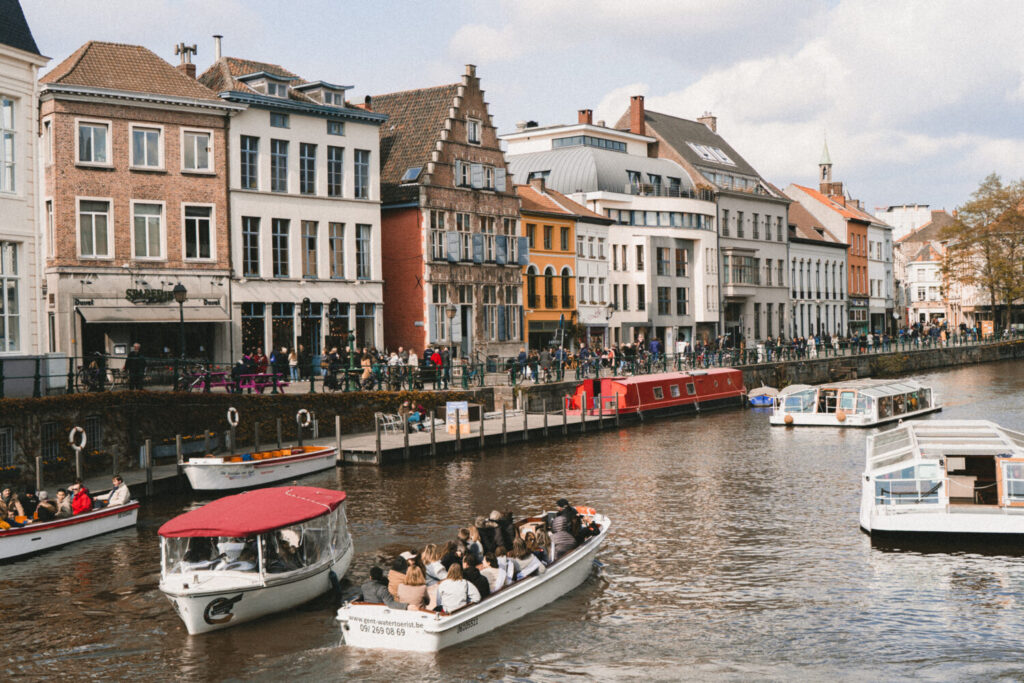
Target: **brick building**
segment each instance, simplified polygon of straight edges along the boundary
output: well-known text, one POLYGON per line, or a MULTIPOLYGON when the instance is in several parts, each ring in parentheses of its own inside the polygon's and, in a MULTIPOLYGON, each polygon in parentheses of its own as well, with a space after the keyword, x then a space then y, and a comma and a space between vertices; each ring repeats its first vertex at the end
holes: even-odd
POLYGON ((374 96, 366 104, 374 111, 386 114, 389 120, 381 127, 382 258, 385 287, 384 335, 389 349, 401 346, 420 352, 427 344, 450 344, 460 356, 476 359, 489 355, 507 356, 518 352, 523 340, 522 267, 529 263, 528 247, 519 230, 519 201, 507 176, 506 164, 474 66, 468 65, 460 83, 374 96))
POLYGON ((43 138, 45 181, 44 198, 47 300, 58 348, 75 356, 93 352, 122 353, 139 341, 147 357, 178 354, 179 308, 170 291, 180 282, 189 292, 183 308, 186 334, 185 351, 188 357, 225 359, 230 349, 229 302, 230 263, 226 169, 228 118, 245 107, 227 102, 196 81, 194 65, 186 63, 178 70, 149 50, 138 46, 92 41, 85 44, 41 79, 39 116, 43 138))

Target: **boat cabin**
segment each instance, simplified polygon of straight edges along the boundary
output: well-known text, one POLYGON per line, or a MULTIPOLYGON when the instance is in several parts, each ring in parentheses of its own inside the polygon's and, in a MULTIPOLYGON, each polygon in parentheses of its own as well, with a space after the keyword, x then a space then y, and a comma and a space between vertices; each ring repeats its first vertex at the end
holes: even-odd
POLYGON ((735 402, 745 394, 742 372, 730 367, 686 372, 670 372, 629 377, 610 377, 585 380, 578 385, 572 395, 567 398, 566 408, 569 414, 579 414, 585 403, 588 415, 621 413, 625 414, 652 411, 664 411, 686 407, 713 407, 716 403, 735 402))
POLYGON ((864 379, 817 386, 796 385, 783 389, 778 400, 772 422, 779 425, 785 418, 785 424, 829 424, 848 421, 859 426, 866 426, 933 411, 939 408, 935 402, 931 388, 909 381, 895 381, 864 379))

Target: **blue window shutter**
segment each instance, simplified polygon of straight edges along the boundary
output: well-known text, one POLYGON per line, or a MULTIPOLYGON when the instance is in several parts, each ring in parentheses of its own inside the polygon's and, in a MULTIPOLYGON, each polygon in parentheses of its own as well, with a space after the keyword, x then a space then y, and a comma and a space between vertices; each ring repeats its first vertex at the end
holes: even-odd
POLYGON ((522 306, 517 307, 518 311, 519 319, 519 328, 520 338, 516 341, 523 341, 525 328, 524 327, 524 312, 522 306))
POLYGON ((505 306, 500 304, 497 306, 498 326, 498 341, 506 341, 506 329, 505 306))
POLYGON ((471 184, 473 188, 479 188, 483 187, 483 166, 480 164, 471 164, 471 184))
POLYGON ((525 266, 529 264, 529 252, 528 237, 518 237, 518 265, 525 266))
POLYGON ((458 312, 451 321, 451 325, 450 334, 451 338, 448 343, 453 346, 461 341, 463 335, 461 317, 461 312, 458 312))
POLYGON ((436 333, 436 324, 435 307, 432 303, 428 305, 428 322, 429 326, 427 338, 429 343, 433 343, 437 341, 435 331, 436 333))
POLYGON ((495 168, 495 190, 499 192, 506 192, 506 170, 503 168, 495 168))
POLYGON ((454 163, 454 184, 457 188, 460 185, 462 176, 462 162, 457 159, 454 163))
POLYGON ((459 259, 460 246, 459 241, 459 233, 455 231, 449 231, 446 233, 447 251, 447 260, 450 262, 457 262, 459 259))
POLYGON ((476 233, 472 235, 473 263, 483 263, 484 249, 484 235, 480 233, 476 233))
POLYGON ((495 260, 498 265, 502 265, 506 264, 507 258, 507 236, 503 235, 496 235, 496 258, 495 260))

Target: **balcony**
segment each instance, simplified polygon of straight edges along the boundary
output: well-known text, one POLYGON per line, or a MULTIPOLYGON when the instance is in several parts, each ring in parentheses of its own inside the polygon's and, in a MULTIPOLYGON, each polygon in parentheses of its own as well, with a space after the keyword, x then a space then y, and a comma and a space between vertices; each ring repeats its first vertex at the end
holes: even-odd
POLYGON ((688 188, 676 187, 647 183, 625 183, 623 193, 636 196, 684 198, 698 199, 708 201, 714 201, 714 194, 709 190, 693 190, 688 188))

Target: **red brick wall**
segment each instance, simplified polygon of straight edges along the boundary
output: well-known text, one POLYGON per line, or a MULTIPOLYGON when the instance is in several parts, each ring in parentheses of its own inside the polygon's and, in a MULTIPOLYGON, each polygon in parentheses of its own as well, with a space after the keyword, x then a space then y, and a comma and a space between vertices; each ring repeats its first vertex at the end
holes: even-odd
POLYGON ((189 269, 226 270, 230 267, 226 170, 228 149, 224 116, 171 111, 111 104, 48 100, 41 103, 41 117, 53 116, 54 163, 46 167, 45 194, 54 201, 55 253, 48 258, 47 266, 120 266, 132 259, 132 233, 130 200, 156 200, 165 202, 166 240, 166 261, 145 262, 147 268, 183 268, 182 203, 214 204, 215 262, 187 262, 189 269), (111 198, 113 217, 113 260, 77 259, 76 196, 111 198), (76 127, 76 118, 93 118, 111 121, 111 170, 75 165, 76 127), (163 126, 164 171, 140 171, 130 169, 130 123, 155 123, 163 126), (213 130, 213 174, 189 174, 181 172, 181 131, 183 127, 213 130))
POLYGON ((427 298, 424 287, 423 235, 421 225, 421 212, 417 207, 382 211, 382 266, 384 281, 384 339, 389 349, 395 350, 399 345, 420 354, 427 343, 428 321, 425 307, 427 298), (415 322, 421 322, 423 326, 415 326, 415 322))

